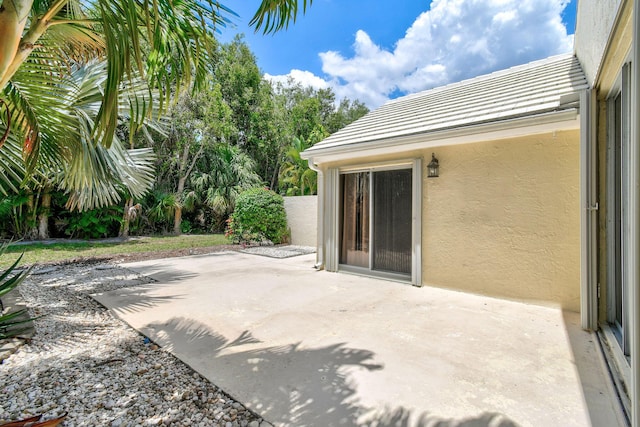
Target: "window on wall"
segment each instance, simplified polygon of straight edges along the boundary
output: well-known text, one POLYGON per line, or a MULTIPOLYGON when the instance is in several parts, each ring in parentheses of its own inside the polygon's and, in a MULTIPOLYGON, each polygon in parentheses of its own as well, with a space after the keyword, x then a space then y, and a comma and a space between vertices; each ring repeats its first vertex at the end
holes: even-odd
POLYGON ((341 174, 340 179, 340 264, 373 271, 410 276, 412 267, 412 169, 402 169, 361 171, 341 174))

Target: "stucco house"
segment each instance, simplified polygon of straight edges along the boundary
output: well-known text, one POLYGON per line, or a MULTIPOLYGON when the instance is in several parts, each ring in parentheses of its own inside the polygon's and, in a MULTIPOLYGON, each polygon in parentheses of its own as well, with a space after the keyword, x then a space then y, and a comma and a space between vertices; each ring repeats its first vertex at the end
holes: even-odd
POLYGON ((631 426, 640 427, 640 160, 640 70, 633 58, 640 57, 640 13, 632 0, 603 1, 579 0, 574 54, 553 57, 393 100, 302 153, 318 174, 318 238, 317 267, 332 271, 372 275, 419 286, 428 285, 553 306, 581 313, 582 327, 597 332, 631 426))
POLYGON ((421 286, 426 284, 504 297, 559 305, 570 310, 580 310, 580 214, 579 210, 580 128, 579 99, 588 86, 577 58, 571 54, 547 59, 397 99, 388 103, 307 150, 303 154, 319 171, 319 214, 322 218, 318 261, 329 271, 347 271, 387 277, 421 286), (428 177, 427 166, 435 159, 439 162, 439 177, 428 177))

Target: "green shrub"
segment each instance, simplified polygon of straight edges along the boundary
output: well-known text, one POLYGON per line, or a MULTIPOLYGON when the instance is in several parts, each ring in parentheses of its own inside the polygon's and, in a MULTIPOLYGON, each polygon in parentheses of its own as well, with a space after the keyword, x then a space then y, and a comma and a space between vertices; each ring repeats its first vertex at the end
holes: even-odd
POLYGON ((113 207, 99 208, 77 213, 75 212, 70 216, 65 233, 73 238, 83 238, 94 239, 117 236, 120 227, 122 216, 122 207, 114 206, 113 207))
POLYGON ((240 193, 236 199, 235 208, 228 221, 227 235, 234 243, 240 243, 269 240, 276 244, 284 242, 288 233, 284 200, 281 196, 272 191, 262 188, 254 188, 240 193))
POLYGON ((184 234, 188 234, 192 232, 193 231, 193 227, 191 221, 187 220, 188 219, 183 219, 180 224, 181 233, 184 234))

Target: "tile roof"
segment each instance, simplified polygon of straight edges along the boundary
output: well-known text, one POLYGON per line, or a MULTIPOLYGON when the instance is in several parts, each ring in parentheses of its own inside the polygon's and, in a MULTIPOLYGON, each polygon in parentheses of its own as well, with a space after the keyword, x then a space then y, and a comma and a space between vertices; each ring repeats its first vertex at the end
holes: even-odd
POLYGON ((330 151, 334 147, 346 148, 354 144, 363 149, 362 144, 374 146, 376 142, 411 135, 434 132, 508 120, 564 110, 577 108, 580 91, 589 87, 582 69, 576 57, 570 54, 566 54, 537 61, 392 100, 342 129, 305 151, 305 157, 312 156, 316 152, 330 151))

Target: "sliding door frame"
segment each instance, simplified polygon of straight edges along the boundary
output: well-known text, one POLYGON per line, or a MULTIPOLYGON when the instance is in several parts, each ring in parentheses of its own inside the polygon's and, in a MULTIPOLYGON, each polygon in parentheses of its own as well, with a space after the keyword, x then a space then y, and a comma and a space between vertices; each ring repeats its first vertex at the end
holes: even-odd
MULTIPOLYGON (((410 283, 417 286, 422 286, 422 258, 421 254, 422 238, 422 158, 406 159, 390 162, 364 164, 355 166, 348 166, 330 169, 329 174, 334 178, 330 180, 332 208, 326 212, 331 218, 332 224, 327 234, 331 234, 328 240, 332 244, 327 249, 330 253, 328 259, 333 260, 326 268, 330 271, 341 271, 378 277, 410 283), (358 268, 339 263, 341 240, 340 232, 342 219, 340 214, 341 206, 341 199, 340 176, 349 173, 385 171, 409 168, 412 172, 411 240, 411 275, 405 275, 373 270, 371 257, 373 253, 373 239, 369 242, 370 251, 369 255, 370 261, 369 268, 358 268)), ((370 202, 369 206, 371 219, 374 204, 370 202)), ((370 229, 370 239, 374 238, 370 229)), ((371 228, 374 221, 370 221, 371 228)))

